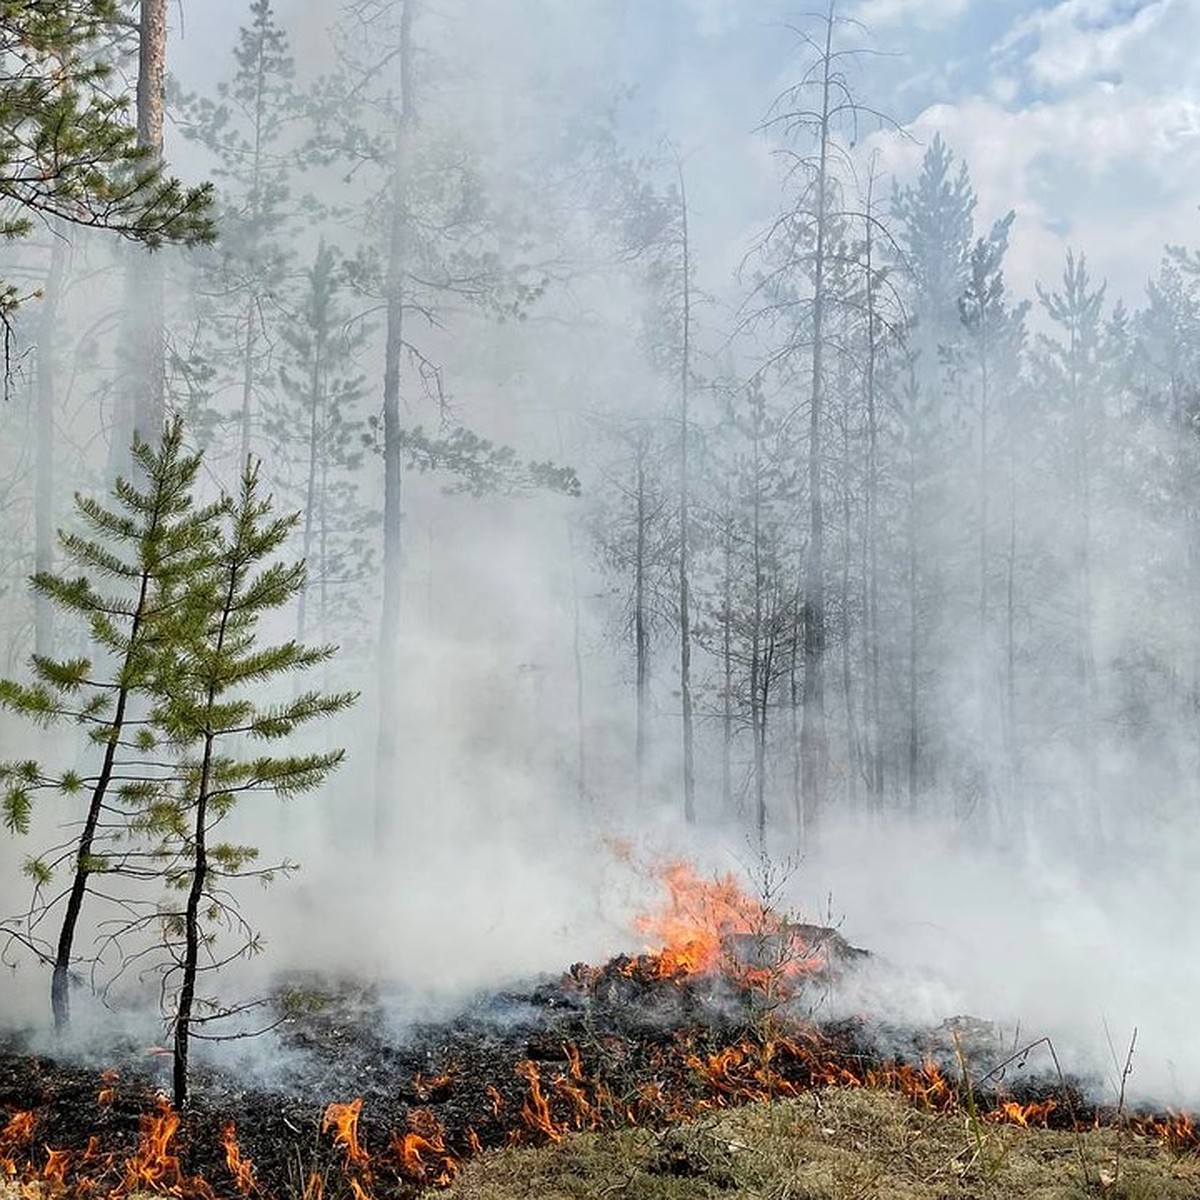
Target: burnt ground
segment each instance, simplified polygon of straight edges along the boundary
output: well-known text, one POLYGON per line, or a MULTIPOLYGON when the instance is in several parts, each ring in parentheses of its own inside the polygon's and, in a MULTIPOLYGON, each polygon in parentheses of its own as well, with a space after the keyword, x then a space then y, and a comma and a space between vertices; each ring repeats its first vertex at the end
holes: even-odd
MULTIPOLYGON (((265 1043, 269 1084, 244 1069, 203 1064, 193 1072, 193 1100, 170 1146, 179 1159, 154 1185, 178 1194, 233 1196, 239 1192, 222 1143, 222 1128, 233 1121, 241 1153, 254 1164, 253 1194, 265 1196, 405 1196, 452 1175, 458 1162, 485 1148, 556 1140, 570 1130, 641 1124, 656 1127, 737 1103, 799 1094, 815 1085, 868 1083, 899 1089, 926 1107, 942 1111, 964 1102, 964 1067, 973 1078, 970 1102, 988 1110, 1005 1100, 1024 1104, 1052 1100, 1034 1119, 1061 1128, 1105 1117, 1085 1102, 1086 1084, 1033 1072, 1026 1077, 1019 1054, 995 1075, 984 1073, 1006 1056, 988 1025, 963 1019, 929 1031, 884 1029, 859 1018, 819 1023, 798 1019, 758 989, 711 977, 657 979, 640 961, 621 958, 600 969, 577 966, 559 978, 476 998, 447 1018, 397 1022, 397 998, 371 986, 309 978, 282 983, 272 1001, 277 1025, 265 1043), (362 1100, 350 1144, 323 1121, 329 1105, 362 1100)), ((20 1177, 45 1170, 49 1149, 72 1151, 60 1173, 65 1189, 99 1195, 132 1190, 131 1162, 145 1122, 169 1081, 169 1060, 135 1046, 113 1047, 114 1081, 96 1068, 30 1053, 19 1038, 0 1039, 0 1135, 14 1113, 33 1112, 33 1131, 0 1136, 0 1179, 6 1157, 20 1177)))

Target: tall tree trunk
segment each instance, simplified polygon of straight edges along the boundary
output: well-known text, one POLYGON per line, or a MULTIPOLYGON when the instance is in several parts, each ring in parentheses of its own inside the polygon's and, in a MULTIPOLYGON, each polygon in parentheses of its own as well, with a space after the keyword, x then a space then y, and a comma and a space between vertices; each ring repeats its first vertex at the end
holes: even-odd
POLYGON ((646 447, 644 435, 638 434, 635 471, 636 525, 634 619, 635 659, 635 757, 637 797, 640 803, 644 793, 647 740, 649 661, 649 633, 646 609, 646 568, 648 516, 647 509, 645 464, 646 447))
MULTIPOLYGON (((160 432, 164 418, 165 357, 164 352, 164 273, 162 256, 134 247, 132 277, 137 290, 134 296, 138 332, 134 364, 134 426, 147 441, 153 442, 160 432)), ((138 144, 148 150, 150 163, 161 163, 163 154, 167 23, 167 0, 140 0, 139 63, 136 99, 138 144)))
POLYGON ((733 572, 734 520, 731 500, 727 493, 724 519, 722 601, 722 676, 723 682, 722 705, 722 750, 721 755, 723 812, 727 817, 733 810, 732 756, 734 718, 733 695, 733 572))
POLYGON ((874 236, 873 197, 874 175, 868 181, 864 266, 867 321, 867 353, 865 367, 865 392, 867 427, 867 453, 865 485, 863 622, 864 634, 864 722, 868 764, 869 807, 875 814, 882 811, 884 786, 884 761, 882 741, 882 708, 878 617, 879 599, 879 576, 877 522, 878 487, 877 346, 878 327, 876 285, 873 252, 874 236))
MULTIPOLYGON (((35 556, 35 570, 45 574, 52 570, 56 525, 54 511, 55 414, 57 403, 57 348, 59 307, 66 273, 67 243, 55 226, 51 229, 51 257, 43 294, 36 345, 35 556)), ((35 589, 35 654, 45 657, 53 655, 53 607, 48 596, 35 589)))
MULTIPOLYGON (((914 428, 909 437, 908 472, 907 575, 909 607, 908 649, 909 653, 908 694, 907 783, 908 810, 911 815, 916 815, 918 800, 919 733, 918 696, 919 661, 918 531, 917 455, 914 428)), ((914 426, 917 382, 912 379, 909 384, 913 398, 914 426)))
POLYGON ((1006 579, 1005 665, 1005 735, 1008 767, 1007 818, 1010 828, 1015 823, 1023 822, 1024 815, 1019 791, 1020 769, 1020 748, 1017 729, 1016 648, 1016 586, 1018 503, 1015 431, 1010 429, 1008 462, 1008 515, 1009 519, 1006 579))
POLYGON ((832 42, 835 14, 835 0, 830 0, 826 18, 826 32, 822 66, 822 103, 819 126, 820 142, 816 182, 817 203, 813 273, 812 329, 813 342, 810 389, 810 423, 807 472, 809 493, 809 541, 805 588, 804 681, 801 743, 805 828, 807 837, 816 834, 821 818, 827 754, 824 705, 824 661, 826 642, 826 624, 824 578, 824 519, 822 465, 822 441, 824 396, 823 357, 826 312, 829 162, 835 69, 832 42))
POLYGON ((863 754, 854 702, 851 640, 850 599, 851 593, 850 580, 852 528, 852 505, 847 483, 850 461, 850 447, 849 424, 848 420, 843 423, 843 460, 845 475, 842 486, 842 568, 840 577, 842 690, 846 724, 847 765, 846 776, 846 804, 852 812, 858 801, 858 780, 863 754))
POLYGON ((989 347, 987 333, 987 316, 981 301, 979 335, 980 402, 979 423, 978 494, 979 523, 978 538, 978 593, 976 670, 979 770, 981 798, 986 812, 991 802, 992 747, 991 674, 992 657, 990 644, 989 609, 990 408, 991 402, 989 347))
POLYGON ((693 699, 691 680, 691 655, 689 531, 690 485, 689 473, 691 328, 690 245, 687 199, 682 164, 677 164, 680 193, 682 280, 682 339, 680 373, 679 554, 680 691, 681 695, 684 807, 685 820, 689 825, 696 821, 695 792, 693 699))
POLYGON ((401 78, 401 106, 395 122, 388 255, 386 270, 386 320, 383 404, 384 507, 383 516, 383 588, 380 627, 378 690, 379 728, 377 737, 374 822, 376 854, 389 854, 395 815, 400 714, 399 695, 399 642, 402 577, 402 479, 400 401, 400 374, 404 343, 405 294, 409 236, 407 200, 407 162, 409 142, 416 117, 414 105, 412 26, 417 0, 401 0, 399 63, 401 78))
POLYGON ((753 604, 753 621, 751 641, 750 681, 751 723, 754 775, 755 820, 760 846, 764 842, 766 823, 765 787, 765 738, 759 734, 765 727, 765 715, 761 709, 763 657, 763 579, 761 532, 762 483, 760 473, 761 406, 754 414, 752 532, 753 604))
MULTIPOLYGON (((324 519, 317 525, 324 499, 319 480, 327 455, 323 453, 324 415, 324 391, 322 369, 325 353, 325 338, 324 317, 322 313, 322 323, 314 332, 311 363, 308 385, 309 417, 307 470, 302 539, 302 556, 308 566, 304 583, 298 593, 297 612, 297 640, 303 641, 306 635, 308 596, 315 576, 320 586, 324 587, 325 565, 322 557, 320 572, 314 573, 312 569, 313 544, 319 530, 323 539, 325 531, 324 519)), ((248 445, 243 446, 243 462, 248 452, 248 445)), ((244 426, 244 436, 248 437, 248 427, 244 426)))
POLYGON ((1086 795, 1093 799, 1092 815, 1101 836, 1106 822, 1099 783, 1096 725, 1098 705, 1098 683, 1094 650, 1091 536, 1092 481, 1089 448, 1088 391, 1080 380, 1077 367, 1079 351, 1077 330, 1072 323, 1070 338, 1070 391, 1073 413, 1077 499, 1076 563, 1078 572, 1077 637, 1081 692, 1086 795))

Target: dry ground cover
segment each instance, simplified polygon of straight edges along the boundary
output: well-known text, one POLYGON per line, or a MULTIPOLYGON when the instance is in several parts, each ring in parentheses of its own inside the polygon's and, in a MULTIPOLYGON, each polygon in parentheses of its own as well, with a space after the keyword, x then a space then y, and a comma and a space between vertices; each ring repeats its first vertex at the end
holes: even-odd
POLYGON ((615 1133, 577 1135, 543 1148, 503 1150, 469 1162, 449 1191, 436 1193, 450 1200, 1008 1200, 1196 1200, 1200 1195, 1200 1156, 1177 1154, 1148 1138, 1104 1128, 1077 1134, 974 1119, 967 1112, 929 1113, 896 1093, 869 1089, 823 1088, 795 1100, 750 1105, 659 1132, 636 1128, 615 1133))

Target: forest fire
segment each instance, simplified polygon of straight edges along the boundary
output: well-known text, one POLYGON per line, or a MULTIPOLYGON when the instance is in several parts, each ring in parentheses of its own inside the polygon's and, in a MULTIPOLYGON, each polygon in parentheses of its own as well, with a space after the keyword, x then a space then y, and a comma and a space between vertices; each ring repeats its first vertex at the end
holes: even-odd
POLYGON ((626 975, 650 980, 680 980, 700 976, 722 977, 744 987, 771 992, 779 997, 798 990, 806 980, 827 974, 838 960, 865 955, 849 945, 832 929, 795 921, 777 912, 767 901, 748 894, 730 872, 706 880, 684 861, 665 862, 654 874, 667 891, 667 901, 656 911, 638 916, 634 926, 650 943, 646 952, 625 961, 622 969, 626 975))
POLYGON ((929 1113, 973 1112, 992 1124, 1068 1129, 1112 1122, 1181 1153, 1200 1150, 1200 1136, 1192 1118, 1181 1113, 1128 1118, 1087 1105, 1061 1078, 1057 1089, 1021 1094, 973 1085, 956 1029, 953 1055, 933 1047, 901 1059, 874 1049, 863 1022, 815 1024, 790 1014, 787 999, 807 981, 853 962, 852 948, 829 931, 787 920, 749 898, 729 875, 707 882, 681 863, 670 863, 660 874, 668 894, 663 910, 637 923, 654 950, 597 967, 579 967, 523 996, 505 998, 500 1022, 472 1017, 416 1029, 405 1048, 375 1041, 378 1018, 334 1001, 326 1025, 315 1002, 285 1020, 294 1037, 319 1059, 325 1036, 333 1037, 320 1071, 343 1070, 330 1087, 372 1086, 311 1112, 308 1090, 237 1095, 219 1080, 183 1116, 132 1070, 94 1074, 24 1057, 0 1055, 0 1180, 30 1188, 21 1195, 119 1199, 138 1193, 197 1200, 236 1195, 269 1198, 300 1191, 308 1199, 382 1200, 452 1183, 465 1161, 492 1147, 554 1144, 577 1132, 643 1126, 657 1129, 747 1103, 795 1099, 816 1088, 868 1088, 896 1092, 929 1113), (320 1148, 300 1179, 295 1174, 300 1145, 320 1148))

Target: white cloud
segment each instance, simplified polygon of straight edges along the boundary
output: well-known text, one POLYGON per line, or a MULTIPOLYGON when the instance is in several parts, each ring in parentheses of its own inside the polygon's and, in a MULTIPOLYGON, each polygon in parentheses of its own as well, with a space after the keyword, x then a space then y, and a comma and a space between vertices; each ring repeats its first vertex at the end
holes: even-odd
POLYGON ((860 0, 853 10, 854 17, 873 29, 880 29, 902 25, 916 25, 922 28, 934 28, 961 15, 969 7, 971 0, 860 0))
POLYGON ((1155 45, 1164 25, 1186 17, 1183 9, 1196 7, 1171 0, 1061 0, 1057 4, 1039 10, 1018 21, 997 48, 998 53, 1021 52, 1032 38, 1037 44, 1025 59, 1024 68, 1031 81, 1042 88, 1066 89, 1103 77, 1123 77, 1127 71, 1140 71, 1144 48, 1155 45))
POLYGON ((1086 251, 1096 276, 1108 276, 1112 293, 1135 303, 1147 276, 1154 271, 1166 242, 1200 242, 1200 135, 1200 111, 1187 96, 1146 97, 1134 104, 1122 89, 1096 87, 1083 94, 1055 102, 1040 102, 1015 110, 984 96, 930 107, 909 127, 915 142, 884 134, 877 139, 888 167, 905 179, 914 176, 925 148, 938 131, 968 164, 979 199, 979 231, 1012 207, 1017 213, 1007 274, 1017 293, 1031 296, 1034 281, 1056 278, 1067 245, 1086 251))

